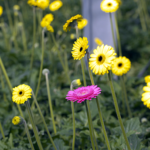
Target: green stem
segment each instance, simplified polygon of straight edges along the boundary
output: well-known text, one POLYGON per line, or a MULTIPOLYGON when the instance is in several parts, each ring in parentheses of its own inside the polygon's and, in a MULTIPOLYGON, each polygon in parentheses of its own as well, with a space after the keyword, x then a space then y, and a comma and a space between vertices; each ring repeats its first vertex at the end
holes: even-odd
MULTIPOLYGON (((0 57, 0 65, 6 80, 11 92, 13 92, 12 86, 9 79, 6 71, 2 61, 0 57)), ((17 107, 21 116, 24 117, 21 109, 20 105, 17 104, 17 107)), ((13 102, 12 105, 13 107, 13 102)), ((12 101, 11 100, 11 102, 12 102, 12 101)))
POLYGON ((114 30, 113 26, 112 17, 111 13, 109 13, 111 25, 112 34, 113 38, 113 40, 115 51, 117 51, 117 49, 115 39, 114 30))
POLYGON ((81 61, 81 65, 83 78, 84 86, 86 86, 86 81, 84 69, 84 61, 83 63, 84 59, 83 61, 84 58, 82 58, 81 61))
POLYGON ((14 17, 14 24, 13 35, 13 39, 14 45, 16 50, 18 50, 18 44, 16 39, 17 35, 17 19, 15 15, 14 17))
POLYGON ((114 13, 115 20, 115 24, 117 37, 118 44, 119 52, 119 56, 122 56, 121 44, 119 32, 118 24, 117 20, 116 13, 114 13))
POLYGON ((75 144, 75 131, 76 133, 75 129, 76 131, 75 125, 75 121, 74 108, 74 102, 71 101, 72 114, 73 124, 73 137, 72 146, 72 150, 74 150, 75 144))
POLYGON ((43 28, 42 33, 42 52, 41 61, 40 70, 39 74, 38 83, 36 90, 35 96, 37 97, 40 86, 41 79, 43 66, 44 56, 44 34, 45 30, 43 28))
POLYGON ((45 127, 50 140, 55 150, 57 150, 52 138, 50 134, 46 123, 43 115, 40 108, 35 96, 33 90, 32 92, 33 98, 35 102, 36 105, 41 117, 45 127))
POLYGON ((34 122, 34 118, 31 111, 29 101, 27 101, 25 102, 26 106, 29 116, 30 121, 32 125, 33 130, 37 143, 40 150, 43 150, 43 148, 39 137, 37 129, 34 122))
POLYGON ((122 86, 124 93, 127 107, 128 112, 130 119, 132 117, 131 110, 130 109, 128 100, 127 95, 126 89, 123 76, 119 77, 121 78, 122 86))
POLYGON ((109 71, 108 75, 110 86, 113 98, 116 111, 120 126, 121 126, 121 129, 126 143, 128 150, 131 150, 129 142, 126 135, 124 127, 122 121, 120 113, 118 106, 118 105, 115 93, 112 82, 112 80, 110 72, 109 71))
POLYGON ((35 150, 33 145, 29 131, 25 120, 24 119, 24 124, 26 132, 29 142, 31 146, 31 149, 34 150, 35 150))
MULTIPOLYGON (((109 141, 105 127, 103 119, 101 110, 100 105, 98 100, 98 96, 96 99, 96 101, 97 105, 100 119, 102 127, 104 134, 104 138, 105 136, 106 143, 108 150, 111 150, 109 141)), ((91 70, 90 71, 89 65, 88 66, 89 74, 92 85, 95 85, 91 70)), ((87 56, 88 64, 89 64, 89 54, 87 51, 87 56)))
MULTIPOLYGON (((125 96, 124 95, 124 91, 122 89, 121 95, 122 93, 121 97, 122 95, 122 108, 124 109, 122 109, 124 117, 126 115, 126 111, 125 108, 126 110, 125 106, 125 102, 124 98, 125 96)), ((120 79, 121 83, 119 84, 123 84, 122 83, 121 77, 120 79)))
POLYGON ((35 41, 36 41, 36 9, 37 8, 33 7, 33 43, 32 48, 31 59, 30 66, 30 70, 32 70, 33 63, 34 57, 35 41))
POLYGON ((55 122, 54 118, 52 105, 51 98, 50 90, 49 85, 48 73, 45 74, 47 88, 48 97, 50 110, 52 120, 54 132, 56 136, 56 131, 57 133, 56 129, 55 122))
POLYGON ((4 140, 5 136, 2 126, 0 121, 0 130, 3 138, 4 140))

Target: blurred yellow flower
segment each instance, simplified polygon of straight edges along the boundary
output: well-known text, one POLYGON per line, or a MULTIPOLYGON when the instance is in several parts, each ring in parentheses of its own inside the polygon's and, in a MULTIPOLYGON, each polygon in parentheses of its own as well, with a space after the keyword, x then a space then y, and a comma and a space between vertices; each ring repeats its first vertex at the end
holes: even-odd
POLYGON ((82 29, 88 24, 88 20, 87 19, 83 19, 80 21, 78 21, 78 29, 82 29))
POLYGON ((121 1, 121 0, 115 0, 117 1, 120 6, 122 2, 121 1))
POLYGON ((14 5, 13 8, 16 12, 17 11, 20 9, 19 5, 14 5))
POLYGON ((36 0, 28 0, 28 2, 27 3, 32 6, 37 6, 37 4, 36 0))
POLYGON ((119 3, 115 0, 103 0, 101 3, 100 8, 101 6, 102 11, 106 12, 107 13, 111 13, 116 11, 119 7, 119 3))
POLYGON ((60 35, 62 35, 62 31, 60 30, 58 30, 57 34, 60 35))
POLYGON ((89 60, 89 66, 93 72, 94 74, 99 75, 104 75, 105 73, 109 73, 108 72, 111 68, 114 58, 115 60, 115 55, 116 55, 115 51, 111 46, 105 45, 104 47, 104 43, 102 46, 97 46, 97 49, 94 49, 94 54, 91 54, 90 56, 91 58, 89 60))
POLYGON ((23 84, 18 86, 14 88, 13 87, 12 100, 12 101, 18 104, 22 104, 25 103, 26 100, 27 102, 28 98, 31 98, 32 93, 31 95, 32 89, 31 90, 30 86, 23 84))
POLYGON ((73 39, 71 40, 75 39, 76 35, 75 37, 75 34, 70 34, 70 39, 73 39))
POLYGON ((0 16, 1 16, 3 12, 3 8, 4 7, 0 6, 0 16))
POLYGON ((70 31, 71 27, 75 27, 78 21, 79 21, 83 18, 82 15, 76 14, 78 15, 76 15, 72 17, 68 20, 66 22, 63 26, 63 30, 67 32, 68 28, 70 31))
POLYGON ((45 15, 42 20, 41 23, 41 25, 43 28, 49 25, 50 25, 50 24, 53 20, 54 19, 52 14, 51 13, 46 15, 45 15))
POLYGON ((150 75, 148 75, 144 78, 146 83, 150 82, 150 75))
POLYGON ((73 87, 80 86, 81 84, 81 83, 80 79, 75 79, 77 80, 73 80, 72 83, 71 83, 73 87))
POLYGON ((45 7, 46 9, 49 5, 50 0, 49 2, 49 0, 37 0, 36 3, 37 3, 37 7, 41 8, 41 9, 45 10, 45 7))
POLYGON ((75 60, 79 59, 79 60, 83 57, 84 57, 86 53, 86 49, 87 50, 89 46, 88 43, 88 39, 85 37, 81 38, 81 37, 77 39, 73 45, 72 52, 71 50, 72 56, 74 59, 75 60))
POLYGON ((49 32, 54 32, 54 30, 52 26, 51 25, 49 25, 47 26, 46 27, 49 32))
POLYGON ((95 38, 94 40, 97 45, 102 45, 103 43, 99 38, 95 38))
POLYGON ((56 11, 57 10, 61 7, 62 7, 63 4, 62 1, 58 0, 53 1, 49 6, 49 9, 52 11, 56 11))
POLYGON ((122 76, 124 74, 125 74, 130 70, 131 66, 131 62, 128 58, 120 56, 120 57, 114 59, 112 66, 112 71, 115 75, 122 76))
POLYGON ((14 125, 18 125, 19 124, 21 119, 20 118, 19 116, 15 116, 12 120, 12 122, 14 125))
POLYGON ((150 107, 150 86, 144 86, 143 89, 144 93, 142 95, 142 99, 141 100, 143 101, 144 105, 146 105, 149 109, 150 107))

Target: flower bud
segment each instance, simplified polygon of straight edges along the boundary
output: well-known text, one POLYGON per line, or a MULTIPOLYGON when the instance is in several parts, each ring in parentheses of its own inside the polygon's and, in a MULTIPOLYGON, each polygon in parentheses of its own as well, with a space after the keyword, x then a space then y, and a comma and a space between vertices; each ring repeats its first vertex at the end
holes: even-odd
POLYGON ((12 123, 15 125, 19 125, 23 123, 24 123, 24 119, 23 118, 19 116, 15 116, 12 120, 12 123))
POLYGON ((44 68, 42 72, 43 74, 44 75, 49 74, 50 71, 49 70, 45 68, 45 70, 44 68))

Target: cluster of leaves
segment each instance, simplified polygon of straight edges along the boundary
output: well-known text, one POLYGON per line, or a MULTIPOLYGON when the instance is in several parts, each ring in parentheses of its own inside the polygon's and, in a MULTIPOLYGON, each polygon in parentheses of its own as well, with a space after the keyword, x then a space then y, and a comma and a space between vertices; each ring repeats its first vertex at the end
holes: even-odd
MULTIPOLYGON (((124 125, 132 150, 148 150, 150 134, 149 109, 144 106, 141 100, 142 89, 145 83, 144 82, 144 77, 138 78, 137 75, 148 62, 149 54, 149 31, 142 31, 138 11, 137 13, 138 2, 124 0, 118 12, 119 26, 120 33, 123 52, 125 56, 129 57, 132 63, 132 68, 125 78, 126 89, 132 114, 132 118, 128 118, 128 113, 123 108, 123 93, 119 78, 113 81, 120 111, 124 125), (144 117, 146 121, 141 121, 144 117)), ((70 150, 72 142, 72 123, 71 104, 65 98, 70 86, 66 73, 63 69, 59 60, 57 49, 52 40, 51 35, 48 31, 45 35, 45 51, 43 68, 48 68, 50 71, 49 79, 50 77, 50 86, 54 113, 57 129, 57 134, 54 136, 48 103, 46 84, 44 75, 42 76, 40 88, 37 99, 51 134, 58 150, 70 150)), ((23 17, 25 31, 27 40, 27 53, 23 49, 23 45, 21 35, 19 29, 17 28, 16 40, 18 44, 18 50, 12 43, 12 49, 8 50, 4 41, 4 36, 2 30, 0 30, 0 57, 1 57, 12 85, 14 87, 20 84, 29 84, 34 92, 37 86, 40 68, 41 52, 41 37, 40 16, 43 11, 36 9, 37 21, 36 45, 34 56, 34 61, 32 70, 30 70, 30 64, 32 45, 33 22, 32 7, 27 5, 26 1, 12 0, 9 4, 11 16, 14 19, 13 5, 18 4, 23 17)), ((16 107, 12 107, 11 93, 1 69, 0 72, 0 97, 1 101, 0 108, 0 121, 2 124, 6 138, 4 140, 0 133, 0 149, 3 150, 26 150, 31 149, 23 126, 13 126, 11 122, 12 118, 16 115, 19 115, 16 107), (2 82, 4 82, 4 86, 3 88, 2 82)), ((62 8, 55 12, 53 12, 54 16, 54 21, 51 23, 54 28, 54 34, 59 45, 63 62, 68 62, 68 73, 71 79, 71 80, 79 78, 82 79, 81 67, 79 61, 74 61, 70 53, 73 42, 70 38, 70 34, 75 32, 72 28, 69 33, 63 33, 62 28, 63 24, 72 16, 81 13, 81 2, 78 0, 64 0, 62 8), (62 35, 58 34, 58 30, 62 31, 62 35)), ((106 76, 101 77, 97 76, 94 76, 95 83, 102 89, 102 93, 99 97, 101 108, 104 121, 112 149, 115 150, 127 149, 119 124, 116 114, 110 89, 106 76)), ((85 105, 75 103, 76 133, 76 138, 75 149, 91 149, 90 137, 87 117, 85 105)), ((99 118, 95 98, 90 102, 90 106, 94 129, 99 149, 107 150, 99 118)), ((32 107, 36 125, 37 125, 42 144, 45 150, 53 149, 52 145, 50 142, 36 107, 32 107)), ((25 118, 27 122, 35 149, 38 149, 31 125, 28 119, 28 115, 25 106, 21 105, 25 118)), ((6 25, 6 32, 10 42, 12 38, 12 34, 8 23, 8 19, 5 7, 1 1, 0 3, 4 8, 4 12, 2 16, 6 25)), ((86 72, 86 77, 88 85, 90 85, 90 79, 87 70, 86 72)), ((43 16, 51 11, 47 9, 43 12, 43 16)), ((148 74, 150 70, 145 70, 144 75, 148 74)), ((31 105, 33 101, 31 97, 30 101, 31 105)))

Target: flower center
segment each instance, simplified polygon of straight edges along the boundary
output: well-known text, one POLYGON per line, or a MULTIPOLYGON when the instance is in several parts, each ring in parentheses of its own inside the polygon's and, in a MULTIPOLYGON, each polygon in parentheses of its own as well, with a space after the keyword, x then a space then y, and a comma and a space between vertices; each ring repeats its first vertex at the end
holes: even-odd
POLYGON ((120 63, 119 62, 118 67, 122 67, 122 65, 124 64, 120 63))
POLYGON ((23 91, 19 91, 19 96, 23 96, 24 94, 24 92, 23 91))
POLYGON ((81 47, 80 50, 80 52, 84 49, 81 47))
POLYGON ((97 64, 99 65, 103 64, 106 58, 105 57, 103 54, 100 54, 97 58, 97 64))
POLYGON ((112 3, 111 3, 106 4, 110 7, 111 5, 112 7, 112 3))

